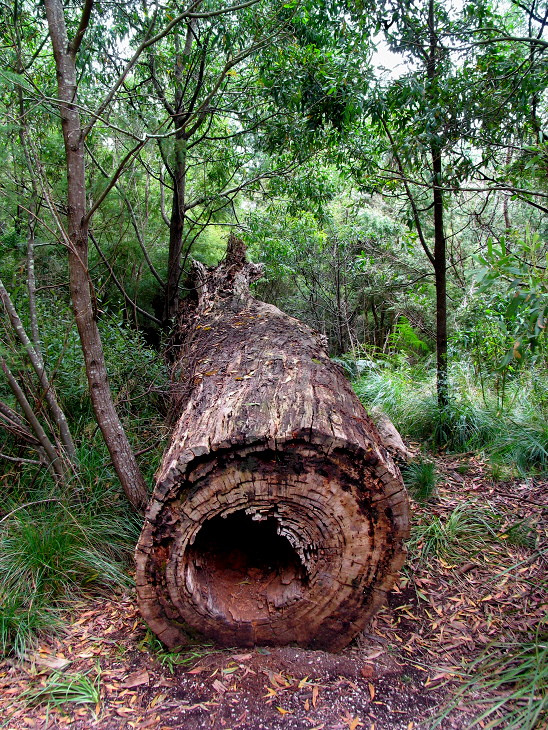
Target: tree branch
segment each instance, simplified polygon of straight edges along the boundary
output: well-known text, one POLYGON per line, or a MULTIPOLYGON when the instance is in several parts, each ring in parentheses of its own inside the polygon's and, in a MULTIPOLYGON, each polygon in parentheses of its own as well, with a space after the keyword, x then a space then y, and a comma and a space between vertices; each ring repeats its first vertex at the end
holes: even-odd
POLYGON ((86 214, 84 220, 84 225, 88 225, 93 215, 97 210, 115 185, 123 172, 129 160, 143 147, 146 142, 146 138, 132 148, 119 163, 118 167, 105 188, 101 194, 86 214))
POLYGON ((68 50, 71 56, 75 57, 80 47, 83 38, 89 24, 94 0, 86 0, 82 13, 78 29, 71 43, 68 50))
POLYGON ((116 286, 122 294, 127 302, 137 311, 150 320, 161 326, 162 322, 136 304, 126 292, 123 286, 117 278, 111 266, 99 245, 92 231, 90 229, 89 234, 90 238, 104 263, 107 267, 112 278, 116 286))

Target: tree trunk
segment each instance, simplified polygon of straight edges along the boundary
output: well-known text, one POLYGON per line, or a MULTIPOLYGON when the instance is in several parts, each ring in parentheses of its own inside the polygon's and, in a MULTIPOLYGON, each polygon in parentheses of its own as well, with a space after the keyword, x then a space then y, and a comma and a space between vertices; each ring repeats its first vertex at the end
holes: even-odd
MULTIPOLYGON (((66 244, 68 250, 70 293, 83 354, 90 395, 96 419, 110 454, 115 470, 130 503, 138 510, 144 510, 147 502, 147 491, 145 483, 114 405, 108 379, 101 339, 96 319, 95 304, 92 294, 88 268, 88 218, 86 212, 86 179, 84 153, 84 141, 77 103, 77 91, 76 54, 79 43, 69 43, 62 0, 45 0, 45 9, 53 50, 57 75, 59 106, 63 135, 67 174, 67 207, 68 229, 66 244)), ((92 0, 87 0, 85 12, 91 9, 92 0)), ((86 25, 83 17, 81 25, 83 35, 86 25)))
MULTIPOLYGON (((448 363, 447 310, 446 239, 444 229, 443 206, 443 195, 441 187, 443 183, 442 154, 442 148, 437 136, 433 133, 430 147, 433 176, 434 255, 433 262, 435 277, 436 301, 436 347, 437 369, 437 392, 438 404, 440 408, 446 408, 449 402, 448 363)), ((438 58, 439 48, 438 37, 435 27, 435 9, 434 0, 429 0, 429 14, 428 18, 429 32, 429 52, 427 64, 427 75, 429 82, 431 98, 437 97, 438 58)))
POLYGON ((179 298, 179 289, 182 267, 182 252, 185 214, 186 164, 186 146, 187 142, 182 130, 178 129, 176 120, 175 149, 175 163, 173 169, 173 181, 174 187, 170 220, 168 265, 163 318, 165 327, 174 321, 177 313, 179 298))
POLYGON ((261 267, 245 262, 245 246, 231 236, 226 260, 213 270, 194 264, 193 298, 186 300, 178 328, 183 344, 174 365, 173 407, 175 424, 169 448, 165 454, 136 553, 138 598, 142 615, 161 640, 171 648, 187 643, 194 631, 205 635, 226 646, 290 644, 337 650, 345 646, 364 626, 383 601, 405 557, 403 541, 408 531, 407 498, 399 472, 381 443, 377 432, 339 368, 329 360, 317 334, 273 306, 257 301, 249 293, 248 283, 260 277, 261 267))

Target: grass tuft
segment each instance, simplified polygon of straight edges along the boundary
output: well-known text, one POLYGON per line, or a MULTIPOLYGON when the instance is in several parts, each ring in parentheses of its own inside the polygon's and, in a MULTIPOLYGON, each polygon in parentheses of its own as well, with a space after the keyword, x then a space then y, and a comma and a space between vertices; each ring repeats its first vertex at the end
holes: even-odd
POLYGON ((468 680, 460 686, 450 703, 436 719, 433 728, 438 727, 450 713, 454 709, 465 700, 467 707, 473 707, 477 704, 483 708, 466 728, 473 728, 515 730, 535 730, 546 726, 548 719, 548 634, 538 631, 534 639, 521 642, 497 642, 488 647, 484 653, 467 667, 468 680), (492 695, 492 701, 486 704, 485 693, 492 695), (475 700, 474 693, 481 693, 481 699, 475 700))
POLYGON ((4 654, 13 653, 22 657, 40 633, 53 628, 59 614, 57 608, 66 598, 77 595, 92 588, 96 591, 110 591, 114 587, 125 587, 132 584, 126 569, 138 535, 139 523, 135 517, 120 511, 108 514, 82 505, 71 506, 59 499, 46 502, 36 502, 7 515, 0 524, 0 652, 4 654))
POLYGON ((99 713, 101 699, 100 692, 101 673, 98 664, 95 669, 95 677, 90 677, 91 670, 75 674, 64 674, 56 672, 49 676, 42 686, 28 689, 23 695, 29 704, 45 704, 49 707, 61 707, 67 703, 79 705, 90 704, 94 706, 95 714, 99 713))
POLYGON ((38 602, 27 602, 22 596, 9 592, 0 602, 0 656, 13 653, 19 658, 24 657, 28 651, 34 644, 37 636, 46 631, 50 633, 60 625, 58 613, 54 608, 41 606, 38 602))
POLYGON ((438 474, 434 462, 425 460, 418 460, 404 466, 401 471, 404 482, 407 488, 416 501, 422 504, 426 503, 434 496, 438 481, 438 474))
POLYGON ((497 539, 500 525, 500 517, 470 502, 465 502, 457 507, 444 519, 438 516, 433 516, 427 522, 414 526, 408 545, 411 555, 416 555, 420 562, 425 562, 432 558, 457 560, 464 554, 470 554, 481 550, 486 543, 497 539))

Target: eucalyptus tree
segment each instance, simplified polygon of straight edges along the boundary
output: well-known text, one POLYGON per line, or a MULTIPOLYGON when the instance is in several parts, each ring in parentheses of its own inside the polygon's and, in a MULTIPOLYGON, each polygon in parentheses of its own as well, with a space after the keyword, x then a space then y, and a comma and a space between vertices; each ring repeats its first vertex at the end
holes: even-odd
MULTIPOLYGON (((534 89, 539 90, 543 83, 535 76, 539 69, 540 44, 529 43, 534 52, 524 52, 516 39, 501 53, 500 26, 518 22, 515 13, 506 15, 489 2, 468 2, 457 8, 434 0, 396 0, 378 5, 364 4, 371 14, 360 24, 381 33, 391 50, 401 55, 405 71, 399 75, 377 80, 366 92, 368 99, 365 112, 356 126, 356 136, 346 147, 353 173, 365 189, 403 200, 407 221, 432 268, 436 292, 437 387, 440 407, 446 407, 449 398, 447 353, 448 349, 447 275, 448 251, 456 234, 448 231, 446 217, 448 208, 462 202, 465 196, 472 220, 475 214, 480 216, 487 199, 504 191, 519 193, 509 182, 508 148, 530 123, 524 111, 534 89)), ((534 206, 534 191, 529 188, 534 206)))
MULTIPOLYGON (((67 252, 70 296, 82 347, 92 405, 115 468, 127 497, 136 508, 143 509, 147 499, 146 486, 114 405, 108 381, 102 344, 97 321, 100 314, 89 266, 90 225, 111 191, 119 184, 125 169, 151 139, 169 138, 173 132, 164 128, 160 119, 155 130, 144 124, 127 103, 127 89, 146 53, 181 24, 188 27, 257 5, 258 0, 229 4, 209 4, 198 1, 171 8, 160 6, 114 5, 102 16, 100 7, 90 0, 80 7, 66 6, 59 0, 45 0, 45 15, 33 6, 20 8, 4 23, 9 49, 17 48, 22 60, 11 79, 24 90, 25 107, 21 115, 28 118, 30 107, 48 117, 53 125, 60 119, 63 143, 61 158, 65 167, 65 180, 61 179, 58 167, 47 164, 37 139, 28 141, 32 151, 32 163, 47 217, 41 216, 40 223, 67 252), (86 145, 99 139, 104 145, 118 148, 120 154, 101 189, 90 196, 88 172, 86 166, 86 145), (29 50, 21 42, 22 17, 33 19, 38 37, 29 50), (124 49, 119 69, 108 68, 108 42, 124 49), (132 27, 126 23, 130 16, 132 27)), ((195 111, 206 115, 212 97, 206 93, 195 111)), ((219 86, 232 68, 232 61, 227 61, 218 81, 219 86)))
POLYGON ((235 12, 212 16, 193 17, 182 30, 176 29, 164 42, 148 49, 141 71, 147 94, 147 104, 154 103, 167 115, 163 128, 172 130, 171 137, 158 139, 158 146, 168 177, 171 194, 171 212, 165 217, 169 227, 169 245, 163 314, 164 323, 171 321, 177 312, 180 280, 194 242, 204 228, 228 210, 233 213, 236 197, 244 191, 252 192, 261 181, 281 172, 276 163, 262 164, 253 139, 265 121, 274 112, 267 105, 259 78, 257 56, 272 43, 287 40, 290 28, 286 8, 283 3, 261 2, 235 12))

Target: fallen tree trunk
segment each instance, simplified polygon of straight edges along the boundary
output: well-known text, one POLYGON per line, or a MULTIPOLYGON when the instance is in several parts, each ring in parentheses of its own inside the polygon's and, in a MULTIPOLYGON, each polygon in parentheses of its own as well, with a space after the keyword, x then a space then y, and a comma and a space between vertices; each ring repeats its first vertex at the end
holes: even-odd
POLYGON ((186 300, 180 323, 182 345, 175 366, 173 404, 176 420, 169 448, 165 454, 136 553, 138 600, 142 616, 168 648, 187 643, 192 632, 199 632, 226 646, 289 643, 338 651, 360 631, 381 604, 406 556, 402 542, 408 531, 407 499, 399 471, 382 445, 375 428, 338 367, 330 361, 317 334, 275 307, 256 300, 249 294, 249 282, 260 276, 260 267, 246 262, 244 244, 231 236, 226 260, 213 270, 195 265, 194 296, 186 300))

